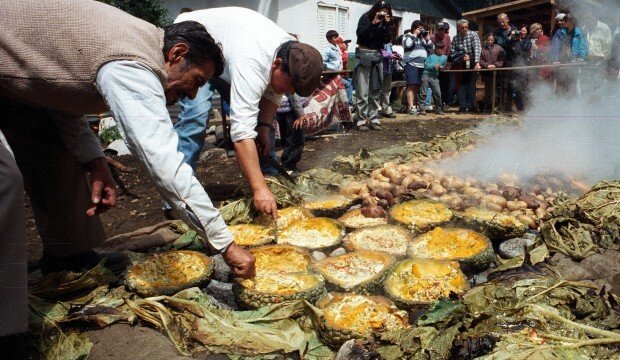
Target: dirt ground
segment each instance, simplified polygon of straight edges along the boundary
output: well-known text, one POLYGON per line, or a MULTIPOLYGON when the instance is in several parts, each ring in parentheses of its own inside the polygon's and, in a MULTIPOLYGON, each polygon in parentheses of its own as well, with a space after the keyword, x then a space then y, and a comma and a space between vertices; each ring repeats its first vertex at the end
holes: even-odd
MULTIPOLYGON (((449 113, 445 116, 439 117, 432 115, 413 117, 400 115, 395 119, 384 119, 384 131, 371 131, 364 133, 355 130, 347 133, 327 135, 307 140, 302 159, 298 166, 301 171, 319 167, 328 167, 331 160, 336 156, 354 154, 362 147, 372 150, 409 142, 429 140, 436 135, 445 135, 451 132, 476 126, 484 117, 479 115, 462 115, 449 113)), ((100 216, 108 237, 156 224, 164 220, 161 199, 153 184, 138 165, 134 156, 123 156, 115 158, 126 166, 135 167, 139 170, 133 174, 121 174, 120 178, 128 192, 120 196, 116 207, 100 216)), ((150 328, 117 324, 100 330, 88 331, 89 336, 94 345, 88 358, 93 360, 102 359, 178 359, 182 358, 166 336, 150 328)), ((235 189, 245 183, 233 157, 228 158, 222 150, 210 150, 197 168, 197 176, 210 196, 216 204, 224 200, 236 197, 235 189)), ((29 267, 32 279, 37 277, 37 264, 42 252, 42 247, 29 206, 27 203, 27 228, 29 259, 29 267)), ((220 356, 203 355, 196 358, 220 359, 220 356)))

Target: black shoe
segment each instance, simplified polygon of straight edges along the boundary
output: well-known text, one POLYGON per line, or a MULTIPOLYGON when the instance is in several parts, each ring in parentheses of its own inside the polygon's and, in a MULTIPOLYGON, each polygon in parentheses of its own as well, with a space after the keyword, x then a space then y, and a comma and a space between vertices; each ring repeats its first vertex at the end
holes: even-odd
POLYGON ((374 123, 370 125, 370 127, 372 130, 379 131, 383 130, 383 128, 380 124, 376 124, 374 123))
POLYGON ((172 210, 173 209, 164 209, 164 217, 168 220, 177 220, 175 216, 173 215, 172 210))
POLYGON ((466 108, 460 107, 458 111, 458 113, 464 113, 468 112, 468 109, 466 108))
POLYGON ((396 118, 396 115, 393 113, 389 113, 391 114, 384 114, 383 116, 386 118, 396 118))
POLYGON ((114 271, 123 269, 127 264, 127 259, 125 255, 120 253, 110 253, 100 254, 92 250, 89 250, 81 254, 59 257, 44 254, 39 263, 41 272, 44 276, 51 273, 66 271, 79 272, 91 269, 98 265, 101 261, 105 259, 105 266, 114 271))

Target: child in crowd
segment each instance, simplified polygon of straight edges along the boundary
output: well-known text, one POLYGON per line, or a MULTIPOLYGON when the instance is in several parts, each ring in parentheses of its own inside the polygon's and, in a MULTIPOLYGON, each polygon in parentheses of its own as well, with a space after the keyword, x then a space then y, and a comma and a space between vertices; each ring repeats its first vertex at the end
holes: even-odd
POLYGON ((441 41, 435 43, 434 53, 427 57, 424 64, 424 69, 422 77, 422 83, 420 87, 419 106, 420 111, 419 112, 420 115, 425 115, 426 113, 424 106, 424 102, 426 98, 427 87, 431 88, 434 105, 434 111, 436 114, 443 115, 444 113, 442 109, 441 92, 439 82, 439 71, 444 69, 447 61, 447 56, 443 54, 445 44, 441 41))
POLYGON ((296 120, 304 115, 303 105, 306 99, 295 94, 290 95, 286 94, 282 97, 281 104, 276 113, 276 118, 279 128, 281 144, 283 151, 281 157, 281 164, 288 170, 297 173, 297 164, 301 159, 305 141, 305 137, 304 130, 294 128, 293 124, 296 120))

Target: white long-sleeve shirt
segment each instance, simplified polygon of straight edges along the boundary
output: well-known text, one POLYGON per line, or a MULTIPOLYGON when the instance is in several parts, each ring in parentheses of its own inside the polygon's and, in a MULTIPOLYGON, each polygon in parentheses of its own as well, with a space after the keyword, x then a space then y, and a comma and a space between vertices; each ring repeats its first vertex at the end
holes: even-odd
POLYGON ((234 142, 245 139, 254 139, 257 135, 255 130, 259 110, 258 106, 260 99, 264 97, 278 105, 282 94, 275 94, 269 85, 271 73, 271 66, 275 58, 278 48, 287 41, 294 40, 292 36, 266 17, 250 9, 238 7, 223 7, 189 12, 181 14, 175 19, 175 23, 186 21, 195 21, 203 25, 214 39, 222 48, 226 64, 221 78, 231 85, 231 138, 234 142))
POLYGON ((172 205, 176 215, 187 224, 192 225, 206 238, 214 249, 223 251, 232 241, 232 236, 219 212, 213 205, 209 197, 193 174, 192 168, 183 162, 183 155, 177 151, 178 137, 173 127, 166 105, 164 90, 159 78, 148 66, 136 61, 113 61, 102 66, 97 74, 96 85, 119 126, 119 130, 130 151, 139 159, 165 200, 172 205), (201 223, 196 225, 186 211, 191 209, 201 223))

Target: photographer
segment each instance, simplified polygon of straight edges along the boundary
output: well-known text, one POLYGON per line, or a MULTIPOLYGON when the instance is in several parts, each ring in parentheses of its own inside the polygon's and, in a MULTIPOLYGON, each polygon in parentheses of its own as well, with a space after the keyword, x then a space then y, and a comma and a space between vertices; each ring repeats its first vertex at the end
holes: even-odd
MULTIPOLYGON (((417 115, 418 113, 415 108, 415 104, 417 104, 424 66, 429 51, 433 49, 433 44, 430 38, 428 30, 425 29, 425 25, 419 20, 415 20, 411 26, 411 32, 407 34, 403 37, 403 45, 405 53, 404 61, 405 63, 405 74, 407 86, 406 92, 407 96, 408 115, 417 115)), ((424 111, 422 106, 420 112, 424 111)))
POLYGON ((384 1, 377 1, 369 11, 360 17, 357 29, 357 47, 355 55, 357 62, 354 72, 354 81, 356 89, 356 101, 357 127, 360 131, 377 130, 382 130, 378 116, 380 105, 379 100, 383 84, 382 61, 381 49, 390 41, 392 34, 392 13, 390 4, 384 1))
POLYGON ((507 67, 512 66, 512 62, 514 61, 516 55, 514 47, 521 39, 520 36, 520 31, 515 25, 511 24, 507 14, 502 13, 497 16, 497 19, 499 26, 495 33, 495 36, 497 40, 497 45, 501 46, 506 53, 506 61, 505 66, 507 67))

